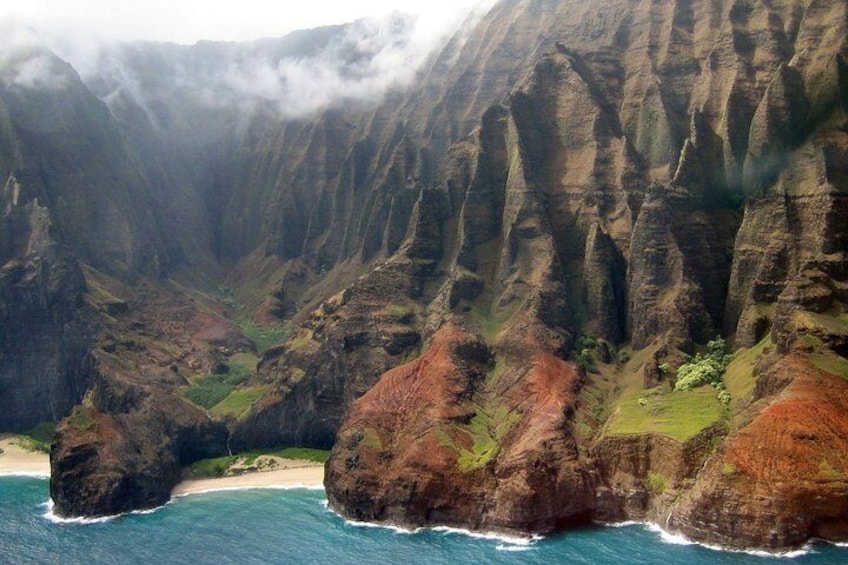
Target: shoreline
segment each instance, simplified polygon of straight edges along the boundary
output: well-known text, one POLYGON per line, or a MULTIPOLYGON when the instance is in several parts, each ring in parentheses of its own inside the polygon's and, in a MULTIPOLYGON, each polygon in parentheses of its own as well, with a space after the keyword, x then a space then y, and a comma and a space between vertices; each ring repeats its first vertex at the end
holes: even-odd
POLYGON ((12 436, 0 437, 0 472, 0 476, 33 476, 46 478, 50 476, 50 466, 49 455, 45 453, 27 450, 18 444, 25 440, 12 436))
MULTIPOLYGON (((242 474, 222 477, 214 477, 184 480, 176 485, 171 493, 171 497, 179 497, 206 492, 229 490, 288 488, 323 488, 324 472, 323 464, 310 461, 296 460, 276 459, 277 465, 271 469, 246 472, 242 474)), ((48 454, 25 449, 19 444, 25 440, 13 436, 0 436, 0 476, 24 476, 50 478, 50 463, 48 454)))
MULTIPOLYGON (((196 494, 225 491, 265 489, 323 489, 324 465, 310 461, 275 458, 278 464, 271 469, 253 470, 237 475, 183 480, 171 490, 171 498, 179 498, 196 494)), ((23 439, 13 436, 0 437, 0 476, 22 476, 50 478, 49 454, 24 449, 19 444, 23 439)), ((819 542, 840 547, 848 545, 843 543, 810 539, 803 547, 775 552, 752 548, 728 548, 691 540, 680 534, 669 532, 656 523, 641 521, 627 521, 616 523, 595 523, 601 527, 641 526, 658 534, 662 542, 677 545, 696 545, 715 551, 791 559, 809 553, 811 543, 819 542)), ((382 528, 411 533, 424 529, 465 534, 471 537, 483 537, 498 539, 509 545, 526 547, 541 539, 533 535, 524 540, 519 536, 511 536, 493 532, 479 532, 442 526, 432 526, 420 528, 405 528, 387 524, 344 520, 353 526, 382 528)))
POLYGON ((181 497, 190 495, 217 491, 259 489, 289 489, 296 488, 323 489, 324 473, 324 464, 307 461, 278 459, 278 466, 272 469, 247 472, 237 475, 182 480, 171 491, 171 497, 181 497))

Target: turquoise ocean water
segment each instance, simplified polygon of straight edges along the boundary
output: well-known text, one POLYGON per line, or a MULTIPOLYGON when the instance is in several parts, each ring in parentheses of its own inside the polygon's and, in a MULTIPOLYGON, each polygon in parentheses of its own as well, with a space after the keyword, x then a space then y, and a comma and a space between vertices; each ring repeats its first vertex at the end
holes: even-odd
POLYGON ((508 543, 502 539, 473 537, 453 530, 423 530, 413 533, 351 524, 327 510, 323 490, 257 490, 218 492, 183 497, 151 513, 129 515, 93 524, 58 523, 50 519, 47 508, 48 484, 46 479, 0 476, 0 563, 123 564, 308 563, 340 565, 346 563, 450 564, 465 563, 520 564, 538 563, 589 564, 760 564, 848 564, 848 548, 813 543, 803 554, 787 559, 721 551, 666 541, 659 533, 641 525, 585 529, 523 544, 508 543))

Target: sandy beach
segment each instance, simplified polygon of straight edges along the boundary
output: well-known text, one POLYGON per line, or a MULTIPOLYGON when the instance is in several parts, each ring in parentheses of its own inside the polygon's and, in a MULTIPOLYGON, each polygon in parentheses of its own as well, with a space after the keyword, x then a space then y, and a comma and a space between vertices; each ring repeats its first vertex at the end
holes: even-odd
POLYGON ((172 492, 172 496, 180 496, 211 491, 252 488, 268 488, 319 487, 323 486, 324 470, 323 464, 307 461, 278 459, 278 466, 273 469, 246 473, 239 475, 216 478, 193 479, 179 483, 172 492))
MULTIPOLYGON (((227 477, 195 479, 183 481, 176 486, 172 492, 173 497, 210 491, 252 488, 266 488, 319 487, 323 486, 324 470, 323 464, 301 460, 290 460, 275 458, 275 465, 270 469, 251 472, 227 477)), ((44 453, 29 451, 19 446, 20 439, 13 437, 5 437, 0 440, 0 475, 14 475, 49 476, 50 472, 49 456, 44 453)))
POLYGON ((29 451, 23 448, 18 445, 19 439, 12 437, 0 438, 0 449, 2 449, 2 453, 0 453, 0 475, 28 475, 49 476, 50 472, 49 456, 45 453, 29 451))

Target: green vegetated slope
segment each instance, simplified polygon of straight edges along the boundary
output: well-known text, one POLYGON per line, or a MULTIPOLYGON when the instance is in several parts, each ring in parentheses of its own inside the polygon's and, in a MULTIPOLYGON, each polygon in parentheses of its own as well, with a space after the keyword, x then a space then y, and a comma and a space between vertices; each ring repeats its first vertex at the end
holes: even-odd
POLYGON ((632 387, 624 391, 616 402, 605 431, 608 435, 624 435, 646 433, 655 433, 667 435, 681 441, 687 440, 709 426, 721 420, 723 412, 712 387, 706 386, 688 391, 671 391, 666 384, 648 390, 632 387))
MULTIPOLYGON (((628 435, 650 433, 666 435, 680 441, 685 441, 695 436, 705 429, 730 417, 741 409, 753 393, 756 379, 754 369, 770 346, 769 336, 750 349, 741 349, 731 356, 718 387, 709 385, 697 386, 689 390, 675 390, 669 366, 661 369, 670 374, 654 386, 646 388, 642 369, 644 362, 651 352, 646 350, 635 352, 632 359, 620 372, 621 391, 609 408, 609 417, 603 430, 606 435, 628 435), (729 404, 723 406, 718 393, 726 391, 730 396, 729 404)), ((696 360, 704 357, 696 356, 696 360)))
POLYGON ((207 409, 212 409, 212 413, 219 416, 231 416, 238 417, 243 413, 268 390, 267 386, 240 387, 254 375, 258 359, 255 355, 248 353, 237 353, 229 358, 224 365, 224 372, 196 376, 191 384, 182 391, 186 398, 207 409))
POLYGON ((813 365, 822 370, 848 380, 848 359, 837 353, 817 335, 848 336, 848 314, 833 315, 819 314, 808 312, 797 312, 794 316, 794 322, 799 326, 807 329, 810 333, 803 338, 810 350, 809 358, 813 365))
POLYGON ((289 460, 305 461, 324 464, 329 456, 329 451, 309 448, 301 448, 293 447, 276 450, 252 450, 244 453, 200 460, 189 466, 185 471, 186 476, 190 478, 217 477, 240 472, 255 471, 267 465, 274 465, 267 460, 263 461, 259 458, 279 458, 289 460))
POLYGON ((734 353, 733 359, 724 373, 723 380, 731 397, 731 403, 730 408, 732 413, 737 414, 754 392, 756 381, 754 370, 764 356, 773 350, 773 345, 769 334, 754 347, 741 349, 734 353))

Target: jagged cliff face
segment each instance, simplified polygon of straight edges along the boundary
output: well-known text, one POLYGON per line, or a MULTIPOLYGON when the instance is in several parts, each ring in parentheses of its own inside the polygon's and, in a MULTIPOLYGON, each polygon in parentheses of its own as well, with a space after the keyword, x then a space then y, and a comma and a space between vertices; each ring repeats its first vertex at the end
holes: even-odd
POLYGON ((295 117, 265 101, 244 107, 198 103, 191 86, 173 79, 186 67, 200 80, 215 76, 215 59, 233 65, 258 53, 274 62, 321 51, 344 33, 333 28, 250 45, 126 46, 86 85, 63 63, 60 88, 25 88, 8 77, 0 89, 0 173, 7 177, 0 228, 3 269, 0 327, 7 333, 29 315, 45 322, 32 331, 47 341, 4 340, 0 368, 51 358, 50 380, 33 380, 16 405, 41 404, 44 386, 61 389, 51 420, 92 391, 61 428, 53 453, 53 496, 61 513, 97 515, 160 503, 177 477, 179 465, 221 450, 227 436, 233 449, 294 444, 334 448, 326 472, 332 508, 356 518, 416 524, 444 523, 491 529, 549 531, 577 521, 637 519, 658 520, 695 538, 735 546, 788 547, 813 536, 845 541, 848 492, 844 443, 848 430, 841 401, 846 353, 848 98, 848 16, 844 3, 820 1, 608 1, 595 3, 506 0, 427 61, 413 86, 392 90, 377 106, 351 99, 317 115, 295 117), (201 373, 249 346, 231 321, 241 314, 207 293, 219 282, 229 286, 258 322, 291 320, 291 337, 264 353, 245 389, 264 392, 245 412, 213 423, 179 394, 201 373), (699 393, 716 417, 684 432, 632 421, 632 405, 678 399, 688 407, 670 419, 702 420, 667 383, 683 355, 721 332, 746 349, 726 378, 734 399, 723 411, 713 395, 699 393), (633 362, 616 361, 616 348, 633 351, 633 362))
POLYGON ((51 236, 51 217, 48 209, 40 205, 38 199, 28 200, 22 193, 22 187, 14 176, 9 176, 0 199, 3 209, 0 213, 0 240, 4 245, 0 250, 0 336, 0 385, 4 391, 0 401, 0 428, 13 431, 25 430, 45 421, 56 421, 70 411, 71 407, 80 401, 88 385, 88 370, 90 363, 86 341, 86 326, 78 311, 86 287, 80 267, 51 236))
MULTIPOLYGON (((554 439, 540 432, 529 446, 521 430, 557 396, 533 384, 539 355, 561 356, 581 329, 612 343, 630 342, 637 349, 659 342, 685 350, 723 330, 736 335, 738 346, 753 346, 770 333, 781 354, 803 347, 798 337, 812 333, 842 356, 844 292, 844 187, 841 178, 845 156, 845 6, 828 3, 608 3, 588 9, 559 2, 569 26, 551 31, 554 43, 502 102, 485 112, 473 137, 453 146, 441 170, 436 193, 425 200, 448 203, 426 213, 423 195, 401 252, 424 273, 425 337, 451 319, 492 348, 495 367, 462 381, 427 372, 431 355, 446 363, 455 357, 435 334, 420 363, 384 374, 373 389, 353 405, 342 425, 326 477, 331 505, 355 517, 409 523, 454 523, 486 528, 547 530, 572 520, 648 518, 679 528, 691 536, 727 545, 787 547, 825 531, 828 539, 842 539, 846 485, 842 467, 813 486, 800 487, 791 460, 797 452, 830 469, 846 427, 834 420, 835 438, 817 428, 800 377, 814 374, 821 387, 839 386, 838 369, 824 375, 807 359, 798 365, 778 364, 760 377, 786 379, 757 408, 792 412, 817 446, 812 449, 801 436, 783 432, 764 414, 731 428, 725 448, 710 458, 711 438, 727 432, 710 428, 686 443, 643 436, 616 439, 605 428, 588 435, 573 428, 579 403, 559 398, 554 439), (775 433, 782 447, 739 463, 734 458, 775 433), (552 510, 538 500, 538 491, 570 493, 552 510), (781 484, 778 508, 757 494, 781 484), (670 486, 651 493, 650 475, 667 476, 670 486), (416 399, 451 413, 416 410, 416 399), (812 502, 813 492, 831 501, 823 506, 812 502), (383 406, 394 396, 404 400, 402 406, 383 406), (774 476, 762 477, 761 465, 775 469, 774 476), (545 467, 545 487, 533 473, 545 467), (509 398, 518 391, 529 409, 509 398), (434 495, 435 484, 452 487, 434 495), (672 491, 688 493, 676 503, 672 491), (546 460, 537 461, 539 445, 546 460)), ((579 396, 580 384, 561 369, 555 380, 579 396)), ((840 412, 838 402, 817 398, 817 410, 840 412)), ((532 4, 524 2, 513 13, 519 19, 532 4)))

